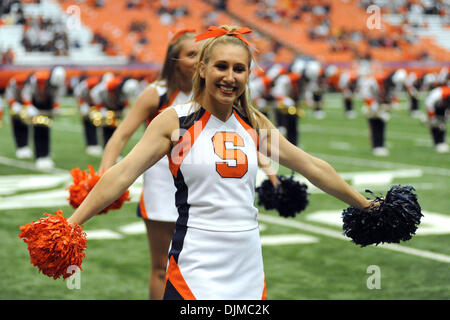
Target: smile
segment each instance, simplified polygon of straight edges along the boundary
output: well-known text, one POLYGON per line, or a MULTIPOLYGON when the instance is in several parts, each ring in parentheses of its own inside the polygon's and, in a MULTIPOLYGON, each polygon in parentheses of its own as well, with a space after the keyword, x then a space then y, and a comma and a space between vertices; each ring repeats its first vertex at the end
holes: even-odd
POLYGON ((234 93, 237 89, 237 88, 233 86, 229 86, 223 85, 218 84, 217 86, 220 90, 222 93, 226 94, 230 94, 234 93))

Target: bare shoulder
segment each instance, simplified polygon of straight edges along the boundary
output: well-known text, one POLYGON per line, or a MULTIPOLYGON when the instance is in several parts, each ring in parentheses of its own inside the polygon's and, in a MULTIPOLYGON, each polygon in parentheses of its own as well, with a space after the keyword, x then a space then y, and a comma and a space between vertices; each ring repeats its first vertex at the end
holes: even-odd
POLYGON ((179 131, 179 121, 177 112, 172 108, 167 108, 157 116, 153 119, 149 126, 150 130, 158 130, 164 137, 172 138, 172 136, 176 136, 175 133, 179 131))
POLYGON ((136 100, 134 104, 134 106, 138 108, 149 109, 156 108, 158 107, 160 98, 157 89, 154 87, 156 86, 148 85, 139 95, 136 100))

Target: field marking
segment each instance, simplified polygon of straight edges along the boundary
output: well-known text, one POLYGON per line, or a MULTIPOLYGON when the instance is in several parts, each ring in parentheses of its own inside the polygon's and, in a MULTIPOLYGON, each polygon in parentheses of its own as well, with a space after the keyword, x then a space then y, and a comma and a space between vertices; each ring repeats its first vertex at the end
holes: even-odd
MULTIPOLYGON (((67 200, 69 193, 67 187, 72 183, 72 179, 68 172, 57 176, 55 179, 48 179, 50 175, 23 175, 28 178, 27 183, 14 182, 9 176, 0 176, 0 210, 32 208, 63 207, 70 206, 67 200), (28 192, 14 195, 1 196, 4 189, 16 192, 27 190, 35 190, 39 188, 47 188, 51 186, 59 185, 64 183, 63 187, 51 190, 37 191, 28 192)), ((142 191, 143 183, 143 179, 141 175, 128 189, 130 193, 131 198, 130 202, 138 202, 142 191)), ((21 177, 16 175, 15 177, 21 177)))
POLYGON ((14 175, 0 176, 0 195, 9 195, 14 194, 21 191, 32 190, 37 190, 55 188, 63 184, 67 184, 70 180, 69 175, 65 174, 59 174, 31 175, 14 175))
POLYGON ((319 239, 318 238, 302 234, 290 234, 288 235, 262 235, 261 238, 261 242, 262 246, 272 246, 292 244, 300 244, 315 243, 319 241, 319 239))
POLYGON ((353 149, 353 147, 351 143, 340 141, 331 141, 329 144, 330 148, 338 150, 341 150, 348 151, 353 149))
MULTIPOLYGON (((0 176, 0 209, 42 208, 68 205, 67 199, 69 195, 67 188, 72 182, 71 174, 67 173, 54 175, 49 174, 27 175, 0 176), (59 184, 62 187, 55 190, 51 190, 35 191, 45 188, 57 187, 59 184), (24 192, 20 194, 14 194, 18 192, 24 192)), ((384 194, 389 187, 392 178, 397 177, 406 177, 409 175, 421 177, 421 170, 417 169, 411 170, 386 171, 372 172, 349 172, 341 174, 343 178, 348 180, 358 192, 364 193, 367 188, 374 192, 381 192, 384 194), (358 181, 365 182, 359 186, 358 181)), ((133 184, 129 189, 131 198, 131 202, 138 202, 142 191, 143 183, 142 175, 133 184)), ((309 194, 323 194, 324 192, 313 185, 302 176, 295 174, 294 179, 307 184, 309 194)), ((438 188, 440 185, 429 183, 417 183, 413 186, 418 190, 429 190, 438 188)), ((260 169, 257 174, 256 186, 259 186, 267 177, 260 169)))
MULTIPOLYGON (((121 226, 117 229, 121 232, 119 233, 111 230, 105 229, 98 229, 90 230, 86 231, 87 236, 88 240, 97 240, 110 239, 114 240, 123 238, 122 234, 129 235, 137 235, 146 233, 146 228, 143 222, 141 221, 136 222, 121 226)), ((319 241, 319 239, 315 237, 303 234, 291 234, 287 235, 281 234, 283 235, 261 235, 261 244, 264 246, 285 245, 292 244, 299 244, 314 243, 319 241)), ((266 230, 266 226, 264 224, 260 224, 260 231, 266 230)))
MULTIPOLYGON (((359 192, 363 193, 368 189, 374 192, 382 191, 384 194, 392 184, 392 180, 396 178, 421 177, 423 172, 419 169, 406 169, 404 170, 374 171, 346 172, 339 174, 342 178, 349 181, 353 188, 359 192)), ((304 183, 308 187, 307 192, 310 194, 324 194, 324 191, 323 191, 314 185, 305 178, 299 174, 295 173, 294 176, 294 180, 304 183)), ((436 184, 430 183, 415 183, 414 186, 416 190, 431 190, 437 188, 436 184)), ((259 168, 257 172, 256 183, 257 188, 267 178, 267 175, 259 168)))
POLYGON ((89 230, 85 231, 87 239, 90 240, 101 240, 106 239, 115 240, 122 239, 123 235, 114 231, 106 229, 98 229, 94 230, 89 230))
POLYGON ((52 172, 57 173, 64 173, 68 171, 61 169, 57 168, 49 169, 41 169, 37 168, 34 162, 29 162, 16 159, 7 158, 7 157, 0 156, 0 164, 1 164, 22 169, 48 173, 52 172))
MULTIPOLYGON (((300 124, 299 129, 301 130, 299 131, 318 133, 329 135, 338 136, 352 136, 364 138, 369 138, 369 132, 368 128, 360 129, 356 129, 340 127, 331 127, 329 125, 325 131, 322 125, 308 124, 300 124)), ((388 140, 392 139, 405 140, 411 141, 413 139, 424 139, 428 137, 431 141, 431 135, 426 132, 422 133, 411 133, 398 132, 389 130, 387 134, 387 138, 388 140)))
MULTIPOLYGON (((422 212, 424 216, 422 217, 421 222, 416 232, 416 236, 431 235, 435 235, 450 234, 450 215, 441 214, 427 211, 423 210, 422 212)), ((306 214, 306 220, 316 222, 327 225, 338 227, 342 227, 342 211, 332 210, 321 210, 306 214)))
POLYGON ((365 166, 378 168, 393 169, 407 169, 405 168, 414 169, 419 169, 426 173, 435 175, 439 175, 450 176, 450 170, 445 168, 437 167, 433 167, 418 165, 407 164, 394 162, 374 160, 354 157, 341 156, 329 154, 321 153, 310 153, 313 155, 328 161, 341 162, 341 163, 350 164, 361 166, 365 166))
POLYGON ((136 222, 125 225, 119 227, 118 230, 122 233, 129 235, 143 234, 146 233, 146 228, 144 223, 142 222, 144 221, 139 221, 137 222, 136 222))
POLYGON ((8 166, 15 167, 23 169, 36 171, 40 172, 51 173, 68 173, 68 171, 63 169, 57 168, 56 167, 52 169, 41 169, 37 168, 34 162, 29 162, 16 159, 7 158, 7 157, 0 156, 0 163, 8 166))
MULTIPOLYGON (((258 217, 262 221, 288 227, 306 231, 326 236, 345 241, 350 242, 350 239, 339 232, 331 230, 327 228, 315 226, 304 223, 290 219, 276 217, 260 213, 258 217)), ((424 250, 416 249, 399 245, 393 244, 382 244, 384 245, 372 246, 373 247, 382 248, 417 256, 441 262, 450 263, 450 256, 444 254, 436 253, 424 250)))

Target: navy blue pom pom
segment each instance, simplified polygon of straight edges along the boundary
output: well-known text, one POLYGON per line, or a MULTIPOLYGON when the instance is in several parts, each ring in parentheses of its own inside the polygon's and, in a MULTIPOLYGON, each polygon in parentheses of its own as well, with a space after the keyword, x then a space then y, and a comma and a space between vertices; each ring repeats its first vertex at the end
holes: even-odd
POLYGON ((275 209, 276 206, 277 196, 275 189, 272 183, 269 179, 267 179, 262 182, 260 186, 256 188, 256 192, 258 195, 258 205, 263 206, 266 210, 270 210, 275 209))
POLYGON ((368 211, 363 211, 351 206, 342 212, 344 235, 350 237, 354 243, 362 247, 373 244, 386 243, 396 243, 409 240, 415 233, 422 217, 421 208, 417 200, 417 197, 412 186, 406 186, 394 185, 387 193, 385 198, 377 197, 372 202, 379 205, 371 206, 368 211))
POLYGON ((295 215, 303 211, 309 203, 307 196, 307 185, 303 183, 294 180, 293 176, 288 177, 284 176, 279 176, 280 184, 277 188, 277 199, 276 208, 280 215, 284 217, 295 217, 295 215))
POLYGON ((267 178, 256 190, 258 197, 258 204, 263 206, 267 210, 275 209, 279 212, 280 216, 287 217, 293 217, 305 209, 309 203, 307 191, 307 185, 294 180, 293 176, 288 177, 284 176, 278 176, 280 183, 275 189, 272 183, 267 178))

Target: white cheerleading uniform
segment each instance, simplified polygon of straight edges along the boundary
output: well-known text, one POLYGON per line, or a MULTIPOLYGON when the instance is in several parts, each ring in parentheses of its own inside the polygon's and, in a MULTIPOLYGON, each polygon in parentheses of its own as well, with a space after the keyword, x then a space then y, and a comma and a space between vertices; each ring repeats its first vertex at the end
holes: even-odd
MULTIPOLYGON (((175 204, 175 195, 176 189, 172 182, 173 178, 168 166, 168 158, 165 156, 143 173, 144 188, 141 196, 138 208, 138 216, 148 220, 162 221, 167 222, 176 222, 178 215, 175 204)), ((189 100, 191 96, 179 91, 174 92, 170 98, 166 96, 166 87, 158 85, 154 85, 160 97, 160 106, 157 113, 173 105, 183 103, 189 100)))
POLYGON ((179 215, 169 254, 169 261, 166 277, 165 299, 265 299, 265 287, 262 254, 257 217, 257 210, 254 203, 256 176, 258 168, 257 158, 258 138, 246 119, 235 108, 229 119, 224 123, 203 108, 195 111, 192 102, 172 107, 178 114, 180 125, 180 139, 169 155, 169 165, 176 188, 176 204, 179 215))

